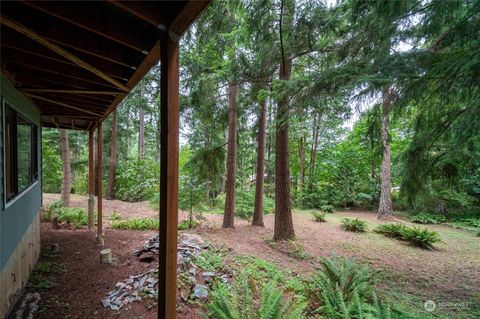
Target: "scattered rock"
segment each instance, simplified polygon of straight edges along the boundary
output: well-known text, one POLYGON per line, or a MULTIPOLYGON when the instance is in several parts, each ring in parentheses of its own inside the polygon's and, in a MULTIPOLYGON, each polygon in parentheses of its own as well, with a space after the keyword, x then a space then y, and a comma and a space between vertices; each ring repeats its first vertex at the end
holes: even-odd
POLYGON ((208 289, 206 286, 198 284, 196 284, 194 289, 193 296, 198 299, 203 299, 208 298, 208 289))

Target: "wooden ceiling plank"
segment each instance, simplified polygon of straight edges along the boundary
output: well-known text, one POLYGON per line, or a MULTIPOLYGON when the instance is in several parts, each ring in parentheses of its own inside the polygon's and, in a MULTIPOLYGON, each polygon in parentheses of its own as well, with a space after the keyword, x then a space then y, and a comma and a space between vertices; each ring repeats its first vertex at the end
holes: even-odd
MULTIPOLYGON (((59 59, 51 56, 47 56, 46 53, 42 54, 6 44, 2 43, 2 47, 8 49, 3 52, 4 60, 8 61, 23 62, 29 60, 36 64, 48 65, 52 66, 52 60, 55 66, 59 64, 79 69, 84 70, 83 68, 67 60, 59 59), (32 60, 32 56, 36 58, 32 60)), ((110 66, 107 72, 104 67, 101 71, 109 76, 126 82, 130 76, 130 74, 126 74, 125 71, 116 69, 114 71, 110 66), (112 71, 118 73, 113 75, 112 71)))
POLYGON ((61 72, 57 71, 52 69, 54 68, 47 68, 41 67, 37 64, 31 64, 17 61, 13 61, 9 59, 4 59, 5 62, 12 64, 20 65, 28 68, 37 70, 53 74, 62 76, 68 78, 75 79, 79 81, 86 82, 98 85, 112 88, 116 88, 116 87, 106 83, 92 80, 84 77, 76 76, 63 72, 61 72))
POLYGON ((29 93, 25 93, 25 95, 31 98, 36 99, 54 104, 79 111, 85 113, 97 116, 102 116, 102 114, 97 113, 89 111, 89 110, 82 109, 78 107, 72 106, 68 104, 45 98, 40 96, 31 94, 29 93))
POLYGON ((88 1, 77 5, 60 5, 46 1, 41 2, 37 1, 22 1, 23 4, 83 29, 91 32, 95 34, 113 41, 142 53, 149 49, 147 43, 141 40, 149 37, 151 30, 146 30, 144 25, 132 25, 133 21, 124 19, 120 16, 115 17, 111 17, 100 10, 98 4, 91 5, 88 1), (113 26, 112 20, 116 20, 113 26))
POLYGON ((60 102, 63 102, 68 104, 74 106, 82 108, 85 107, 94 109, 103 112, 109 103, 113 102, 111 101, 105 101, 101 103, 94 101, 83 99, 76 99, 73 97, 67 97, 63 95, 48 96, 41 95, 42 97, 54 99, 60 102))
POLYGON ((41 44, 47 47, 56 53, 64 57, 74 63, 84 68, 93 73, 99 77, 121 89, 127 92, 130 90, 127 87, 116 80, 110 77, 102 72, 96 68, 85 62, 76 56, 67 51, 55 44, 47 40, 32 30, 29 29, 9 18, 2 15, 1 18, 0 23, 21 33, 27 36, 41 44))
POLYGON ((21 91, 32 93, 57 93, 78 94, 84 94, 105 95, 116 95, 123 94, 123 92, 113 91, 105 91, 85 90, 74 90, 54 89, 25 89, 21 91))

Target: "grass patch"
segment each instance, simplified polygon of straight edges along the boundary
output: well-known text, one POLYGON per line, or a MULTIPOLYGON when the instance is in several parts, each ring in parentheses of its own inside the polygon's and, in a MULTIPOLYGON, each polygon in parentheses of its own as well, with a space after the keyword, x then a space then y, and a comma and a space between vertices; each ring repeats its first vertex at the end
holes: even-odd
POLYGON ((191 222, 188 220, 182 220, 178 225, 178 230, 194 229, 195 228, 199 226, 201 224, 197 221, 193 220, 191 222))
POLYGON ((36 265, 32 272, 28 282, 27 287, 35 291, 46 291, 56 286, 55 277, 56 274, 64 273, 67 271, 65 264, 58 262, 54 260, 59 256, 59 250, 53 247, 49 248, 51 249, 42 250, 40 260, 36 265))
POLYGON ((159 221, 157 218, 145 217, 140 217, 138 218, 134 218, 122 220, 116 220, 112 222, 110 226, 112 229, 127 230, 159 230, 159 221))

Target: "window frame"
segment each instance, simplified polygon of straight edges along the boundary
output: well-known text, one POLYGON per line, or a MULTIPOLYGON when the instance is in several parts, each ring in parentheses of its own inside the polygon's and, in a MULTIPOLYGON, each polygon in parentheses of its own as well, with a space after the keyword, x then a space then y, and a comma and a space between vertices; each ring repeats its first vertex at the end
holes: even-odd
POLYGON ((38 125, 27 115, 12 104, 6 98, 2 96, 2 137, 3 145, 2 149, 3 169, 3 199, 4 207, 7 208, 26 193, 38 183, 40 171, 39 166, 39 146, 38 137, 39 139, 38 125), (18 182, 18 136, 17 132, 18 120, 19 115, 31 125, 31 149, 32 155, 30 159, 30 167, 32 170, 32 176, 27 186, 22 189, 19 189, 18 182), (13 151, 13 159, 15 160, 13 164, 14 171, 12 175, 14 180, 15 190, 12 196, 8 197, 7 190, 7 172, 6 135, 6 125, 7 123, 6 118, 7 106, 13 113, 15 126, 13 130, 15 135, 13 139, 12 147, 13 151))

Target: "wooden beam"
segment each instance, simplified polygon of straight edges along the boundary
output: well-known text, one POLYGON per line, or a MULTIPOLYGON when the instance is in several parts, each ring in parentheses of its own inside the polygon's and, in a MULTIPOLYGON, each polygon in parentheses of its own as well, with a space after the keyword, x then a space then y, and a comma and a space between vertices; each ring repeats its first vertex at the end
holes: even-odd
POLYGON ((149 49, 148 39, 151 39, 152 33, 156 31, 150 27, 140 23, 124 15, 113 15, 116 11, 111 11, 109 7, 101 6, 97 3, 92 3, 87 1, 82 3, 73 3, 66 5, 60 5, 57 3, 45 1, 44 2, 34 1, 23 1, 21 2, 37 10, 81 28, 130 48, 139 52, 143 52, 149 49))
MULTIPOLYGON (((17 63, 35 67, 42 66, 43 69, 48 69, 67 74, 73 74, 77 76, 90 78, 93 75, 88 71, 74 63, 64 59, 60 59, 53 57, 49 49, 39 45, 35 46, 37 51, 39 47, 42 48, 43 55, 37 52, 33 52, 23 49, 12 48, 11 46, 6 46, 2 44, 2 60, 9 62, 17 63), (50 57, 46 55, 50 53, 50 57)), ((102 61, 101 64, 97 61, 98 68, 107 75, 120 81, 127 82, 129 77, 133 74, 131 69, 128 70, 121 66, 116 65, 113 67, 106 61, 102 61)), ((92 64, 86 60, 85 60, 87 63, 92 64)))
POLYGON ((58 124, 55 118, 56 117, 51 117, 51 118, 52 123, 57 127, 55 128, 59 128, 58 124))
POLYGON ((71 115, 56 114, 42 113, 41 112, 41 116, 50 117, 54 117, 59 118, 57 117, 70 118, 84 120, 93 120, 91 119, 97 120, 98 118, 99 117, 89 116, 71 115))
MULTIPOLYGON (((126 86, 132 89, 137 85, 144 76, 157 62, 160 57, 160 40, 152 49, 147 56, 142 62, 133 75, 127 83, 126 86)), ((123 99, 126 95, 118 95, 111 104, 108 108, 103 115, 105 119, 117 106, 123 99)))
POLYGON ((25 93, 25 95, 31 98, 40 100, 54 104, 79 111, 85 113, 101 117, 103 115, 102 114, 79 108, 79 107, 72 106, 68 104, 60 102, 46 98, 28 93, 25 93))
MULTIPOLYGON (((36 10, 29 7, 19 8, 10 2, 9 5, 2 6, 2 14, 8 16, 13 20, 21 23, 26 27, 34 30, 46 39, 62 47, 75 54, 84 61, 101 69, 106 65, 132 69, 144 58, 143 54, 114 42, 107 39, 102 39, 88 31, 74 27, 67 23, 62 21, 51 23, 45 23, 45 17, 42 17, 36 10)), ((51 54, 51 50, 36 42, 32 43, 31 39, 25 36, 20 35, 8 28, 1 28, 1 42, 6 44, 44 55, 52 55, 58 58, 63 58, 55 54, 51 54)))
POLYGON ((104 95, 115 95, 124 94, 124 92, 112 91, 105 91, 83 90, 75 90, 55 89, 23 89, 20 91, 31 93, 56 93, 77 94, 83 94, 104 95))
MULTIPOLYGON (((141 7, 142 3, 138 2, 133 2, 114 0, 106 0, 116 6, 136 17, 144 21, 161 30, 165 30, 165 17, 161 14, 162 10, 151 8, 141 7)), ((150 3, 146 2, 145 5, 157 5, 159 2, 152 2, 150 3)))
POLYGON ((203 1, 197 0, 199 1, 188 1, 182 9, 181 11, 170 24, 168 29, 175 34, 176 37, 180 37, 185 31, 195 20, 208 5, 212 1, 208 0, 201 0, 203 1))
POLYGON ((89 187, 88 210, 88 227, 89 229, 93 229, 94 223, 93 215, 94 201, 94 131, 89 131, 89 148, 88 152, 89 158, 89 187))
POLYGON ((103 247, 104 242, 103 227, 102 223, 103 221, 103 216, 102 195, 103 197, 102 182, 103 170, 102 151, 103 142, 102 133, 102 122, 99 122, 97 128, 97 188, 98 193, 97 200, 97 238, 103 247))
POLYGON ((177 246, 178 208, 178 170, 179 148, 179 46, 177 41, 173 41, 166 35, 161 41, 161 81, 160 85, 161 109, 160 121, 161 128, 160 139, 161 143, 160 174, 160 202, 159 263, 158 318, 171 319, 176 318, 177 246))
POLYGON ((96 79, 91 79, 87 76, 83 76, 73 75, 78 73, 72 72, 72 68, 68 69, 70 72, 64 72, 56 70, 53 68, 49 68, 35 64, 25 63, 16 61, 12 61, 8 59, 4 59, 8 69, 8 65, 13 64, 18 65, 22 67, 26 70, 25 72, 29 70, 35 70, 47 73, 66 78, 66 82, 72 79, 82 82, 90 83, 96 85, 115 89, 116 87, 104 82, 99 81, 95 78, 96 79))
POLYGON ((1 18, 0 23, 23 34, 28 37, 37 42, 43 45, 60 55, 74 63, 93 73, 99 77, 121 89, 127 92, 130 90, 122 84, 91 65, 85 62, 76 56, 67 51, 31 30, 11 19, 7 17, 2 15, 1 18))

